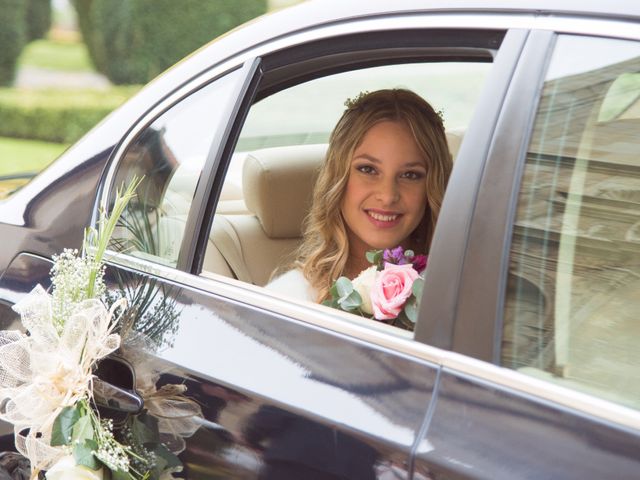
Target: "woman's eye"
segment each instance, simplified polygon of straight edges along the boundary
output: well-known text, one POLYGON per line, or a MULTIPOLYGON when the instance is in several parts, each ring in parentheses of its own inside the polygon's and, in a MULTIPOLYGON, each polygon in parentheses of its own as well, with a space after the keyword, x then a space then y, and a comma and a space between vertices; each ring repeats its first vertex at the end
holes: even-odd
POLYGON ((409 171, 402 174, 402 178, 406 178, 412 180, 416 180, 420 179, 424 177, 424 174, 421 172, 413 171, 409 171))
POLYGON ((375 168, 369 165, 362 165, 355 168, 362 173, 369 174, 374 174, 375 172, 375 168))

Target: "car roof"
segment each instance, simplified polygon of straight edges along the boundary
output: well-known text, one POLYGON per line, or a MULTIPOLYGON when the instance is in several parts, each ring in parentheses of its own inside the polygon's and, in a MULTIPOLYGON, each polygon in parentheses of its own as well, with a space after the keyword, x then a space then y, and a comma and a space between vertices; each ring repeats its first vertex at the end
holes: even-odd
POLYGON ((364 19, 416 13, 427 13, 526 14, 538 16, 573 16, 615 19, 630 21, 640 21, 640 3, 632 0, 609 0, 605 2, 601 0, 428 0, 396 0, 392 2, 377 0, 308 0, 297 5, 261 16, 219 37, 190 56, 189 62, 181 62, 175 70, 192 73, 205 70, 216 63, 216 58, 222 54, 225 59, 266 42, 314 27, 335 24, 354 19, 364 19))
POLYGON ((250 45, 254 45, 257 39, 276 37, 313 26, 335 23, 355 18, 370 18, 415 13, 508 13, 533 14, 539 16, 559 16, 564 15, 631 20, 640 20, 640 2, 633 0, 547 0, 404 0, 396 0, 392 2, 365 0, 352 1, 336 0, 308 0, 295 6, 269 14, 252 23, 234 31, 234 40, 239 43, 240 38, 247 38, 250 45))

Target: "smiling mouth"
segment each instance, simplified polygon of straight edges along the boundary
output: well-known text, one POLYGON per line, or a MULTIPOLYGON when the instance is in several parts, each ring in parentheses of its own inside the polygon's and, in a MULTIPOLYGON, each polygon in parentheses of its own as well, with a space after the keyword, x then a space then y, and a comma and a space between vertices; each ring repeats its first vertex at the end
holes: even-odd
POLYGON ((400 214, 383 214, 371 211, 367 211, 367 214, 372 218, 377 221, 382 222, 392 222, 399 218, 400 214))

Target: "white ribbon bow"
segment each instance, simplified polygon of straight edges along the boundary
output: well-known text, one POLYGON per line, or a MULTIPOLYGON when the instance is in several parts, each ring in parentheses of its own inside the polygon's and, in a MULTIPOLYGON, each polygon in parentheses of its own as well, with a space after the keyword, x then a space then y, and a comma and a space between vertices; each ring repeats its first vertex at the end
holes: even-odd
POLYGON ((0 409, 0 418, 13 424, 17 451, 31 460, 32 469, 46 470, 67 453, 64 448, 50 446, 52 426, 62 409, 92 395, 92 369, 97 361, 120 347, 120 335, 111 332, 117 323, 115 311, 126 306, 126 300, 120 299, 108 310, 100 300, 92 299, 81 302, 70 317, 65 321, 60 334, 56 329, 52 316, 51 297, 39 284, 24 298, 12 308, 21 315, 22 323, 28 334, 17 331, 0 331, 0 399, 3 403, 0 409))

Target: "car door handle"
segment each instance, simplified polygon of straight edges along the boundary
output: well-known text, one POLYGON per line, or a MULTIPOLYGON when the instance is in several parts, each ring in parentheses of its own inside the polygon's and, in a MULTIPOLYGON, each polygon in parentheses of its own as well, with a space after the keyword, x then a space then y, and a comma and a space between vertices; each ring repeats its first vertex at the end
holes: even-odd
POLYGON ((135 414, 140 413, 144 405, 144 400, 138 393, 133 390, 122 388, 105 381, 99 378, 95 377, 93 381, 93 394, 96 405, 110 409, 119 412, 135 414))

